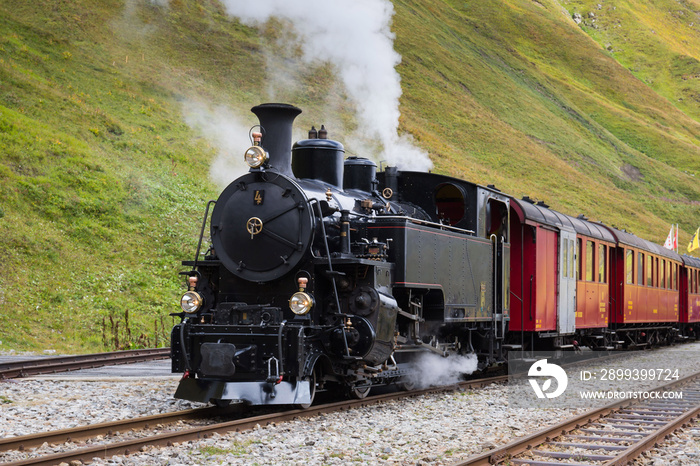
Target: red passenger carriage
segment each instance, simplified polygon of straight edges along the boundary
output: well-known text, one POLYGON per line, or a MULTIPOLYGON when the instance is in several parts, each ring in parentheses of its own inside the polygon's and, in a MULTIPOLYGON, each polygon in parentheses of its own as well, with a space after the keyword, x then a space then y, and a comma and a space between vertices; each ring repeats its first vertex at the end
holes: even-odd
POLYGON ((593 348, 609 348, 611 344, 608 338, 609 300, 609 251, 615 246, 615 239, 608 229, 582 217, 576 218, 551 210, 543 203, 535 203, 527 198, 511 201, 511 318, 510 331, 520 333, 520 345, 526 348, 537 346, 541 348, 543 339, 549 339, 549 346, 556 348, 572 348, 582 344, 593 348))
POLYGON ((677 253, 623 231, 609 228, 617 243, 612 253, 612 275, 611 297, 612 309, 610 317, 611 329, 615 331, 621 344, 628 346, 641 346, 673 341, 677 333, 677 323, 679 319, 679 274, 682 263, 681 258, 677 253))

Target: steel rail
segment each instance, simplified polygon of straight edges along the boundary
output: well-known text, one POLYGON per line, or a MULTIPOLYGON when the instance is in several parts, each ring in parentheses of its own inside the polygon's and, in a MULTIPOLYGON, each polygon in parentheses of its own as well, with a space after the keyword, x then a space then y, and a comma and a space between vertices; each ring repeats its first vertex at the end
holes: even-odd
POLYGON ((38 447, 45 443, 63 443, 79 441, 102 435, 111 435, 115 432, 123 432, 136 429, 146 429, 159 424, 175 423, 180 420, 195 419, 204 419, 230 412, 217 407, 207 407, 146 416, 133 419, 127 419, 76 427, 54 431, 42 432, 14 437, 0 438, 0 453, 13 450, 26 451, 31 448, 38 447))
POLYGON ((157 348, 153 349, 144 349, 82 355, 39 358, 8 363, 0 363, 0 379, 7 379, 25 377, 34 375, 63 372, 114 365, 127 364, 167 358, 170 354, 170 348, 157 348))
MULTIPOLYGON (((303 418, 308 418, 323 414, 369 406, 404 398, 464 389, 476 388, 507 381, 507 375, 461 382, 457 384, 410 391, 383 394, 358 400, 349 400, 313 406, 307 409, 293 410, 256 416, 191 428, 108 444, 98 445, 75 450, 11 462, 6 464, 15 466, 40 465, 52 465, 74 461, 89 462, 95 457, 106 458, 116 455, 128 455, 146 446, 170 446, 175 443, 207 438, 215 433, 250 430, 259 425, 263 426, 303 418)), ((34 446, 41 445, 45 442, 52 442, 46 438, 53 438, 57 442, 63 442, 89 438, 109 432, 128 430, 128 420, 55 432, 41 433, 0 441, 0 447, 6 443, 14 445, 13 449, 19 449, 22 444, 25 452, 29 445, 34 446), (99 431, 90 432, 91 427, 98 427, 99 431)), ((215 415, 225 414, 225 410, 214 408, 207 408, 200 410, 195 410, 173 413, 169 423, 177 422, 179 413, 187 413, 190 418, 203 418, 208 413, 215 415)), ((159 416, 151 416, 130 421, 143 425, 152 425, 160 421, 148 420, 159 416)))
MULTIPOLYGON (((644 403, 634 399, 624 399, 566 420, 523 438, 516 440, 496 449, 453 463, 453 466, 482 466, 499 464, 505 462, 512 464, 520 464, 515 457, 526 451, 550 441, 555 438, 569 433, 621 409, 632 406, 645 409, 644 403)), ((700 414, 700 400, 697 400, 696 406, 670 421, 660 428, 635 442, 624 451, 618 452, 613 460, 607 458, 602 466, 618 466, 625 465, 644 451, 654 447, 659 441, 700 414)), ((646 391, 651 392, 659 392, 677 387, 700 380, 700 371, 680 380, 646 391)), ((536 460, 519 460, 524 463, 545 464, 536 460)))

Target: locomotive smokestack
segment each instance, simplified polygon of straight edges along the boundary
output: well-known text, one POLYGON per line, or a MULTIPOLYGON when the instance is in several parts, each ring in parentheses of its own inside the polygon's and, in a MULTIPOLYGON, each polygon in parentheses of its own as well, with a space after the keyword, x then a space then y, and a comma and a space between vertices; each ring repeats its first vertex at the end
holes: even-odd
POLYGON ((274 103, 265 103, 252 108, 251 110, 258 118, 263 130, 262 146, 269 153, 269 164, 280 173, 290 177, 294 177, 291 166, 292 125, 294 120, 302 111, 293 105, 274 103))

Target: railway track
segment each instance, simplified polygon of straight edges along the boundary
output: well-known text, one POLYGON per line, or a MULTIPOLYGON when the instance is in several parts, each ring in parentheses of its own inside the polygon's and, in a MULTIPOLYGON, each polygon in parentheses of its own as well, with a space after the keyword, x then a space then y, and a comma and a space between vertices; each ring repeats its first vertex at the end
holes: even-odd
POLYGON ((700 415, 700 372, 683 379, 648 391, 660 393, 682 389, 683 399, 650 398, 645 400, 623 400, 583 414, 501 447, 457 463, 453 466, 470 466, 503 464, 512 465, 551 466, 559 465, 576 466, 624 466, 645 451, 652 448, 670 434, 700 415))
POLYGON ((0 462, 13 466, 42 465, 52 465, 74 461, 89 462, 95 457, 106 458, 116 455, 127 455, 137 451, 146 446, 165 446, 209 437, 215 433, 222 434, 232 431, 242 431, 251 429, 258 425, 262 426, 329 413, 378 404, 407 397, 450 391, 458 389, 471 389, 508 381, 506 375, 462 382, 449 386, 383 394, 359 400, 348 400, 318 405, 305 410, 295 410, 269 413, 250 417, 246 417, 183 428, 181 425, 168 428, 165 424, 174 424, 182 420, 211 420, 217 416, 227 417, 237 416, 235 404, 224 410, 217 408, 206 408, 176 412, 74 428, 65 430, 40 433, 19 437, 0 439, 0 462), (30 450, 45 444, 65 444, 65 452, 32 457, 12 462, 4 462, 2 452, 17 450, 32 454, 30 450), (157 427, 158 433, 141 433, 138 437, 126 440, 114 433, 132 431, 137 429, 148 430, 157 427), (99 436, 114 437, 98 444, 76 448, 75 443, 83 445, 99 436))
POLYGON ((0 379, 8 379, 26 377, 35 375, 46 374, 101 367, 111 365, 127 364, 168 358, 170 354, 170 348, 156 348, 152 349, 144 349, 82 355, 54 357, 41 358, 7 363, 0 363, 0 379))

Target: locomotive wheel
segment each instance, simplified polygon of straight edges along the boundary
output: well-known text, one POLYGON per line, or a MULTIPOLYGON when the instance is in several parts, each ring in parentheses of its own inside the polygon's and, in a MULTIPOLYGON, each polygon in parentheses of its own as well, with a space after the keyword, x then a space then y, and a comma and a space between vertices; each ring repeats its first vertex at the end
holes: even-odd
POLYGON ((357 385, 350 387, 349 392, 350 397, 356 399, 363 399, 367 397, 371 389, 371 385, 357 385))
POLYGON ((310 382, 310 401, 308 404, 304 403, 300 404, 296 404, 293 406, 297 409, 308 409, 313 403, 315 397, 316 391, 316 371, 314 370, 311 376, 304 379, 310 382))
POLYGON ((410 391, 414 389, 416 385, 414 380, 411 379, 407 377, 404 377, 396 384, 398 389, 402 391, 410 391))

